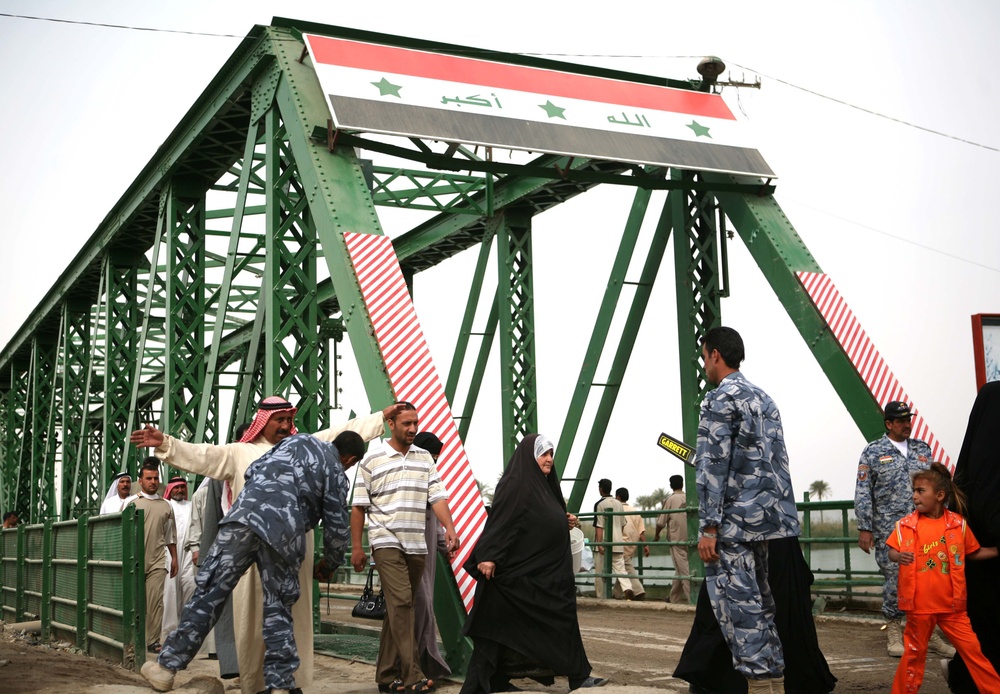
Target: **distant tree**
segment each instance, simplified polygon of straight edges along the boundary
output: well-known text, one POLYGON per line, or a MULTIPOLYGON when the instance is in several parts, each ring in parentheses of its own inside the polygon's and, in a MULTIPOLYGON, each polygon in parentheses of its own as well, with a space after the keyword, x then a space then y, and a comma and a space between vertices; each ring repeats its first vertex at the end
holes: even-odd
POLYGON ((476 481, 479 492, 485 505, 491 505, 493 496, 495 489, 488 484, 477 479, 476 481))
POLYGON ((651 510, 660 508, 664 499, 669 495, 664 488, 658 488, 650 494, 637 496, 634 500, 641 510, 651 510))
MULTIPOLYGON (((830 487, 828 483, 822 480, 816 480, 809 487, 810 498, 816 501, 820 501, 829 496, 830 491, 830 487)), ((820 511, 821 518, 821 522, 825 522, 823 510, 820 511)))

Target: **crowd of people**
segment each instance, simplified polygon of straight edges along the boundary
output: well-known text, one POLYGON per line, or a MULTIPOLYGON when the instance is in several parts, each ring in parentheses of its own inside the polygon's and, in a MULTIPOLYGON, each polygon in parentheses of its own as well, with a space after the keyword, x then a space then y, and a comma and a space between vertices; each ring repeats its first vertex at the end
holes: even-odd
MULTIPOLYGON (((133 444, 154 449, 140 469, 136 495, 126 473, 113 479, 100 512, 116 513, 131 505, 144 511, 148 649, 157 655, 141 671, 156 691, 170 691, 175 677, 207 644, 224 677, 238 677, 244 694, 297 692, 312 682, 312 579, 329 580, 350 546, 354 571, 377 570, 386 604, 375 676, 378 692, 425 694, 451 672, 437 645, 433 606, 436 554, 453 559, 460 545, 436 462, 444 445, 433 433, 419 431, 419 412, 406 402, 312 435, 298 434, 293 404, 269 396, 233 444, 188 444, 150 426, 131 433, 133 444), (160 497, 160 464, 206 477, 191 502, 183 478, 171 479, 160 497), (323 523, 323 559, 313 567, 312 529, 323 523), (358 466, 352 502, 346 470, 358 466), (364 449, 388 427, 389 437, 364 449), (366 525, 371 557, 361 543, 366 525)), ((837 683, 820 649, 811 610, 812 575, 799 544, 800 530, 780 415, 774 401, 739 370, 746 353, 739 333, 725 327, 708 330, 702 341, 702 359, 711 389, 701 405, 696 453, 697 552, 705 568, 691 631, 674 674, 697 692, 831 692, 837 683)), ((865 447, 858 465, 855 503, 861 550, 874 553, 885 578, 882 602, 890 655, 900 658, 891 691, 919 691, 929 650, 941 655, 949 685, 956 692, 1000 692, 1000 601, 998 597, 1000 516, 992 496, 998 484, 993 438, 1000 423, 1000 383, 990 383, 979 392, 953 478, 924 442, 910 438, 913 412, 906 402, 889 402, 883 411, 886 434, 865 447)), ((463 567, 477 580, 474 603, 463 628, 474 647, 461 694, 517 691, 511 679, 526 676, 548 685, 565 676, 571 690, 603 686, 609 680, 593 674, 580 633, 571 540, 581 523, 567 508, 555 467, 553 442, 539 433, 522 438, 497 485, 485 526, 463 567)), ((646 592, 631 562, 637 551, 647 552, 645 524, 629 505, 629 491, 601 479, 594 524, 597 551, 610 553, 613 595, 641 601, 646 592)), ((655 524, 655 541, 666 532, 677 575, 667 601, 690 603, 686 513, 690 511, 679 474, 655 524)))

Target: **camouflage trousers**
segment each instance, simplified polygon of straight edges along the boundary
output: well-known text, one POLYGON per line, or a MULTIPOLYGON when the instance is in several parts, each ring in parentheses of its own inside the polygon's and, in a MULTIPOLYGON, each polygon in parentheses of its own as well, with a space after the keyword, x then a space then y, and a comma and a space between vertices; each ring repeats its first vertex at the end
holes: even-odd
POLYGON ((746 543, 717 542, 719 561, 705 564, 707 592, 718 623, 733 656, 735 669, 749 679, 781 678, 784 668, 783 652, 774 622, 775 605, 767 579, 767 541, 746 543))
POLYGON ((260 573, 263 592, 263 630, 265 646, 264 667, 265 686, 272 689, 290 689, 295 687, 294 673, 300 665, 294 638, 291 608, 300 595, 298 569, 290 567, 277 552, 246 526, 236 522, 219 525, 219 532, 196 577, 197 588, 193 597, 184 607, 178 628, 172 632, 164 643, 158 659, 160 665, 174 671, 183 670, 198 652, 206 636, 218 619, 227 599, 246 570, 256 562, 260 573))
POLYGON ((882 611, 887 620, 902 619, 906 614, 898 608, 898 564, 890 560, 888 556, 889 549, 886 540, 888 535, 875 534, 875 556, 877 564, 884 578, 882 611))

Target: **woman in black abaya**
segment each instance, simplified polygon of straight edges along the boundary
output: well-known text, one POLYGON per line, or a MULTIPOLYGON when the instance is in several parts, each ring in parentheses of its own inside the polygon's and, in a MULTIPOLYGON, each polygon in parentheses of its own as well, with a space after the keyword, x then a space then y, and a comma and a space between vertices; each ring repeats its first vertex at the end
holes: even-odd
POLYGON ((507 649, 516 653, 518 660, 528 661, 550 673, 533 675, 540 683, 552 684, 552 675, 567 675, 571 689, 604 685, 608 680, 590 677, 591 667, 584 650, 578 622, 566 506, 552 462, 554 447, 544 436, 530 434, 520 442, 496 488, 491 510, 482 534, 464 567, 478 581, 474 604, 463 630, 473 640, 474 650, 461 694, 475 694, 506 691, 512 689, 504 666, 508 660, 507 649))
MULTIPOLYGON (((831 673, 819 645, 811 609, 810 587, 813 581, 813 575, 803 556, 797 536, 768 541, 768 581, 776 606, 775 625, 782 643, 785 663, 783 690, 789 694, 823 694, 833 691, 837 679, 831 673)), ((703 584, 697 603, 694 624, 673 676, 688 681, 692 692, 716 694, 740 694, 748 691, 747 680, 735 670, 732 656, 710 605, 707 592, 703 584)))
MULTIPOLYGON (((992 382, 984 385, 978 394, 972 409, 966 434, 955 469, 955 482, 968 497, 966 518, 970 529, 983 547, 993 547, 1000 543, 1000 454, 1000 382, 992 382)), ((965 571, 967 592, 967 610, 972 627, 980 643, 983 653, 1000 673, 1000 571, 1000 558, 991 560, 967 562, 965 571)), ((975 694, 977 690, 961 657, 956 654, 948 667, 948 685, 955 694, 975 694)))

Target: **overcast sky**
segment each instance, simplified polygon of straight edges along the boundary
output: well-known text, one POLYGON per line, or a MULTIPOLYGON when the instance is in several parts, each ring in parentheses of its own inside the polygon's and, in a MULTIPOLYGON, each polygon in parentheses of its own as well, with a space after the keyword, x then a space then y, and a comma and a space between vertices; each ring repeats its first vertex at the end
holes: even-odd
MULTIPOLYGON (((281 16, 680 78, 694 78, 699 57, 718 54, 729 65, 731 79, 762 80, 761 90, 726 90, 725 99, 753 127, 758 148, 779 176, 776 198, 819 264, 831 278, 953 459, 958 455, 975 392, 970 315, 1000 311, 1000 241, 992 219, 999 140, 996 129, 999 10, 994 2, 866 2, 814 3, 655 3, 587 9, 579 3, 508 2, 486 13, 465 2, 405 3, 255 2, 32 2, 0 1, 0 13, 244 37, 254 23, 267 24, 278 6, 281 16)), ((2 17, 0 23, 2 112, 0 190, 6 247, 0 266, 0 345, 8 342, 237 45, 240 38, 152 32, 2 17)), ((827 481, 836 499, 852 497, 857 459, 865 442, 750 257, 738 241, 730 246, 732 298, 723 302, 723 322, 743 332, 748 347, 744 373, 770 393, 782 412, 798 497, 817 478, 827 481)), ((603 188, 537 217, 535 226, 540 429, 557 438, 630 204, 630 190, 603 188)), ((681 465, 654 445, 660 431, 681 435, 672 258, 668 252, 593 479, 606 476, 638 496, 662 485, 681 465)), ((416 305, 440 370, 446 374, 464 305, 461 294, 472 273, 468 253, 417 277, 416 305)), ((497 380, 493 376, 466 446, 478 478, 493 481, 501 470, 497 380)), ((344 396, 359 409, 366 407, 363 394, 349 384, 344 396)), ((410 226, 393 227, 383 218, 387 234, 396 235, 410 226)))

